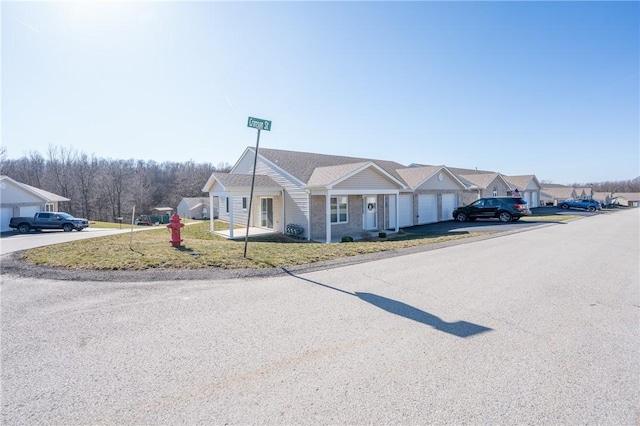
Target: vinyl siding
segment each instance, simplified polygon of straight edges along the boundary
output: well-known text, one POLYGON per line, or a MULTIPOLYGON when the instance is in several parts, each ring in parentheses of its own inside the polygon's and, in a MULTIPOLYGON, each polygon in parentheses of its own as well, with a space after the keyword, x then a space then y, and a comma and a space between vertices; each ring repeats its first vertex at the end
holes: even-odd
POLYGON ((364 190, 377 189, 390 189, 388 190, 398 189, 397 184, 391 181, 376 170, 371 168, 368 168, 338 184, 333 188, 338 189, 360 189, 364 190))

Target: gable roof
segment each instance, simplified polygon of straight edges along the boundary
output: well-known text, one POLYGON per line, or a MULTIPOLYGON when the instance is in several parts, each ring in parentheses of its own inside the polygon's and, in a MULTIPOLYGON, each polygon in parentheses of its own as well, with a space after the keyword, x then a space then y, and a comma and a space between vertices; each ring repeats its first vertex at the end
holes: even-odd
POLYGON ((535 175, 520 175, 516 176, 505 176, 505 180, 513 187, 518 188, 516 189, 522 190, 526 189, 530 182, 532 181, 540 188, 541 186, 538 181, 535 175))
POLYGON ((470 186, 475 186, 479 188, 487 188, 489 184, 498 178, 501 180, 510 188, 509 184, 500 173, 479 173, 477 174, 461 175, 457 176, 464 182, 465 180, 468 188, 470 186))
POLYGON ((386 172, 385 170, 372 161, 363 162, 315 168, 307 184, 308 187, 325 187, 330 188, 366 169, 373 168, 382 175, 404 189, 406 188, 405 183, 386 172))
MULTIPOLYGON (((309 184, 311 177, 316 169, 326 167, 359 164, 371 162, 379 167, 399 181, 404 185, 405 183, 396 170, 402 168, 406 167, 399 163, 391 161, 354 157, 339 156, 304 152, 292 151, 264 148, 259 148, 259 155, 270 162, 293 176, 305 184, 309 184)), ((248 149, 255 153, 255 148, 249 147, 248 149)))
MULTIPOLYGON (((240 174, 222 173, 214 172, 212 174, 202 190, 205 192, 209 192, 216 181, 227 191, 233 188, 246 188, 251 186, 253 176, 250 174, 240 174)), ((281 187, 271 178, 265 175, 255 175, 255 188, 281 189, 281 187)))
POLYGON ((192 209, 201 205, 202 204, 208 205, 209 203, 209 199, 204 197, 185 197, 180 201, 183 201, 189 209, 192 209))
POLYGON ((33 194, 42 199, 46 202, 57 202, 70 201, 70 199, 35 187, 17 181, 5 175, 0 176, 0 181, 5 181, 10 182, 28 192, 33 194))
POLYGON ((462 181, 444 165, 436 166, 421 166, 413 165, 415 166, 396 170, 409 186, 411 188, 416 188, 423 184, 427 180, 441 171, 445 171, 450 177, 463 188, 467 185, 462 181))

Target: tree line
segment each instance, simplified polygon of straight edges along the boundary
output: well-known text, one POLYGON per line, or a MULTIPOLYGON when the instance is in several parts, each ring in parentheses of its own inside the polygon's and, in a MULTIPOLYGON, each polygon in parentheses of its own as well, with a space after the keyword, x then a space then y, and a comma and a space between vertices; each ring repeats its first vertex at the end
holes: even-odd
MULTIPOLYGON (((120 216, 126 222, 130 222, 134 205, 137 214, 150 214, 154 207, 171 207, 175 209, 183 197, 200 197, 207 196, 201 190, 213 171, 228 172, 232 165, 223 162, 215 166, 211 163, 179 162, 163 162, 98 158, 75 149, 51 145, 45 155, 33 151, 19 159, 6 159, 6 149, 0 147, 0 173, 20 182, 69 198, 68 202, 60 203, 59 209, 76 216, 98 221, 116 222, 120 216)), ((593 192, 608 192, 613 194, 624 192, 640 192, 640 177, 630 180, 593 183, 593 192)), ((590 187, 591 183, 574 183, 575 187, 590 187)))
POLYGON ((33 151, 19 159, 6 159, 6 149, 0 149, 0 173, 20 182, 60 195, 71 200, 59 204, 59 210, 67 212, 75 216, 97 221, 117 222, 117 218, 122 217, 125 223, 131 223, 134 205, 136 214, 150 214, 154 207, 171 207, 175 210, 183 197, 207 197, 202 188, 214 171, 229 172, 232 166, 227 163, 221 163, 216 166, 210 163, 179 162, 166 162, 158 163, 154 161, 110 159, 99 158, 76 149, 51 145, 45 155, 33 151))

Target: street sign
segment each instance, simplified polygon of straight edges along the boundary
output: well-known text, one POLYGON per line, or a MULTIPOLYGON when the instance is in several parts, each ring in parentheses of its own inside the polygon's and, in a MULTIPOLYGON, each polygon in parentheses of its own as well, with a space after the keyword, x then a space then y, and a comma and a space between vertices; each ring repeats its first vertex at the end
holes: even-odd
POLYGON ((259 130, 263 130, 270 131, 271 129, 272 122, 267 120, 251 117, 249 117, 247 126, 253 128, 255 128, 259 130))

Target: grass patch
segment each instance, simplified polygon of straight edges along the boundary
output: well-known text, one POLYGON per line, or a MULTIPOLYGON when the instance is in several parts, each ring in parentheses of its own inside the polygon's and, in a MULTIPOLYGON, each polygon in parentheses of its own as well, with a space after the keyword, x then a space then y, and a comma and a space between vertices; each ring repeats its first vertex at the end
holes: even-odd
MULTIPOLYGON (((387 236, 384 240, 357 241, 352 243, 333 243, 329 244, 293 239, 280 234, 249 238, 247 258, 243 258, 244 240, 232 241, 210 233, 208 221, 185 226, 182 230, 183 248, 173 248, 170 243, 170 230, 164 226, 144 231, 90 239, 28 250, 21 256, 24 261, 37 265, 87 270, 142 270, 154 268, 183 269, 217 268, 232 269, 282 267, 311 263, 364 254, 430 244, 472 237, 486 233, 453 233, 428 235, 406 233, 387 236), (134 241, 130 247, 131 237, 134 241)), ((228 223, 215 220, 216 230, 228 229, 228 223)))

